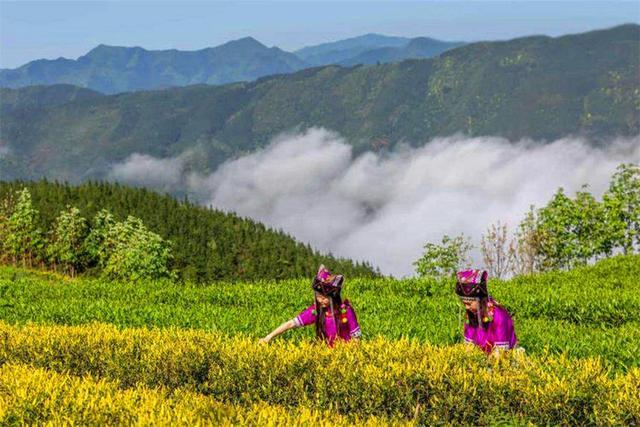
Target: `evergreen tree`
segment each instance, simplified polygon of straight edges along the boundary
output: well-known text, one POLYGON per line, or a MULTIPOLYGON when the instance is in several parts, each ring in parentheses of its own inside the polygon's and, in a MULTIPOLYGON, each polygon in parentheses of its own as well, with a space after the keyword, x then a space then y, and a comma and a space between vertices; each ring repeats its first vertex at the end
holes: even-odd
POLYGON ((86 267, 97 272, 105 267, 108 257, 106 253, 113 249, 105 246, 106 233, 116 222, 124 220, 130 215, 140 219, 148 229, 158 234, 162 239, 171 241, 173 257, 169 258, 169 269, 177 272, 182 279, 200 282, 210 282, 216 280, 252 280, 270 277, 280 279, 314 275, 319 264, 324 264, 349 277, 372 277, 380 274, 366 264, 358 264, 346 259, 341 259, 317 252, 307 245, 297 242, 285 233, 274 230, 234 214, 196 205, 188 201, 179 202, 168 196, 141 189, 129 188, 117 183, 88 182, 78 186, 44 181, 36 182, 0 182, 0 200, 26 187, 31 192, 34 206, 40 211, 35 220, 38 228, 46 230, 52 230, 59 214, 67 205, 76 207, 88 218, 93 218, 90 225, 90 232, 85 245, 88 257, 86 267))

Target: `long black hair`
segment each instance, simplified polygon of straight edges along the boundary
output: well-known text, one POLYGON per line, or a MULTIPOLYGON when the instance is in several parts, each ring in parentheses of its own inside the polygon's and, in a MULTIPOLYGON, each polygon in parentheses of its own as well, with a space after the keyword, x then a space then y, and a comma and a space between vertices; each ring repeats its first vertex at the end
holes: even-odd
POLYGON ((485 329, 490 325, 490 320, 486 322, 483 320, 487 317, 488 311, 488 303, 489 299, 486 295, 485 297, 478 298, 478 308, 477 313, 467 309, 466 311, 469 325, 473 327, 480 325, 485 329))
MULTIPOLYGON (((327 341, 328 337, 325 328, 325 321, 326 315, 325 311, 321 306, 317 298, 318 293, 317 290, 314 294, 315 298, 316 316, 315 324, 316 338, 319 340, 327 341)), ((332 295, 324 295, 329 299, 330 303, 326 310, 331 311, 335 321, 337 334, 340 336, 341 329, 345 327, 339 320, 337 312, 339 310, 343 303, 340 293, 335 293, 332 295)))
POLYGON ((478 301, 479 303, 477 312, 466 310, 468 322, 472 327, 476 327, 481 324, 484 329, 487 329, 493 319, 490 315, 489 302, 495 310, 496 307, 503 307, 499 303, 489 296, 479 297, 478 301))

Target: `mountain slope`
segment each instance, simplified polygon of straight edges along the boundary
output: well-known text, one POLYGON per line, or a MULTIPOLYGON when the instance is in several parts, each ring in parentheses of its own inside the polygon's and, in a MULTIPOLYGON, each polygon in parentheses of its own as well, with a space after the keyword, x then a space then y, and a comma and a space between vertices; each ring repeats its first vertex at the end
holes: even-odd
POLYGON ((268 48, 252 38, 248 37, 215 47, 194 51, 163 50, 157 51, 150 51, 137 47, 120 47, 100 45, 75 61, 62 58, 55 60, 36 60, 14 70, 0 70, 0 86, 14 88, 32 85, 48 85, 62 83, 72 84, 110 94, 129 91, 154 89, 202 83, 211 84, 221 84, 238 81, 249 81, 268 75, 292 72, 303 68, 307 65, 296 56, 275 47, 268 48))
POLYGON ((60 105, 73 101, 84 101, 93 100, 103 96, 101 93, 92 90, 70 85, 53 85, 49 86, 31 86, 19 91, 4 90, 0 89, 0 114, 6 114, 16 110, 23 110, 36 109, 60 105))
POLYGON ((174 256, 171 267, 177 270, 182 278, 196 281, 209 282, 221 280, 250 280, 312 277, 321 263, 350 276, 371 277, 377 275, 370 266, 321 254, 283 233, 270 229, 259 223, 230 214, 184 202, 143 189, 128 188, 117 184, 86 183, 75 187, 42 181, 34 183, 0 182, 0 200, 26 186, 32 194, 34 206, 40 213, 38 220, 41 229, 48 230, 60 211, 68 205, 78 207, 85 218, 92 219, 98 211, 104 208, 109 209, 119 220, 131 215, 140 218, 149 229, 172 241, 172 252, 174 256))
MULTIPOLYGON (((161 157, 173 156, 194 149, 203 168, 211 170, 227 159, 265 146, 273 136, 284 131, 320 126, 339 132, 360 152, 371 149, 390 148, 401 142, 420 145, 435 137, 461 132, 471 135, 497 135, 513 139, 528 138, 547 140, 580 133, 597 139, 620 135, 637 135, 640 131, 640 25, 624 25, 616 28, 557 38, 529 37, 503 42, 475 43, 448 51, 435 58, 380 65, 349 68, 329 66, 261 79, 253 83, 240 83, 217 87, 200 86, 99 97, 91 100, 79 100, 32 110, 16 110, 4 115, 0 123, 0 143, 9 153, 0 158, 0 176, 29 178, 46 176, 73 181, 104 177, 114 162, 120 161, 135 152, 161 157)), ((0 91, 1 103, 13 90, 0 91)))

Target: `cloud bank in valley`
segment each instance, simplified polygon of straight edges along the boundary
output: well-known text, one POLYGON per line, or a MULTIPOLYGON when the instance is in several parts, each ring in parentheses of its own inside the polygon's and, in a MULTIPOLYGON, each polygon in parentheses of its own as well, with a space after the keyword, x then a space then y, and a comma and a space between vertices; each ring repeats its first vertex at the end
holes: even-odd
POLYGON ((383 273, 401 276, 414 273, 412 264, 421 254, 426 241, 439 241, 443 234, 455 235, 466 233, 476 244, 489 225, 499 220, 515 227, 531 204, 544 205, 560 186, 571 194, 587 183, 591 192, 599 196, 606 190, 611 175, 620 162, 640 163, 640 137, 614 140, 599 148, 579 138, 564 138, 546 144, 525 140, 514 143, 501 138, 455 136, 435 139, 421 148, 404 147, 391 154, 381 155, 369 152, 355 158, 350 147, 340 135, 316 127, 303 133, 279 136, 266 149, 226 163, 209 176, 187 172, 185 159, 189 153, 163 160, 136 153, 112 168, 110 179, 167 190, 185 189, 201 203, 249 217, 283 230, 323 251, 359 260, 366 260, 379 267, 383 273))
POLYGON ((133 153, 125 161, 114 165, 110 171, 109 178, 114 180, 152 188, 163 191, 169 191, 176 190, 182 181, 185 175, 185 163, 189 153, 172 158, 160 159, 144 154, 133 153))

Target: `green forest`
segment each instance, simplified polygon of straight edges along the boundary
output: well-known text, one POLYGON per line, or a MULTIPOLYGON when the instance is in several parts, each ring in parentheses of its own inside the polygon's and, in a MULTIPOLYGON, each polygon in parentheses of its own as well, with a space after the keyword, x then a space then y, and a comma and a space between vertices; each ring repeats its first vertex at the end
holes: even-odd
POLYGON ((85 271, 123 279, 136 279, 124 272, 147 268, 147 263, 152 266, 146 277, 173 277, 184 281, 207 282, 218 280, 248 280, 311 277, 319 265, 324 263, 350 276, 373 277, 380 274, 366 263, 360 263, 321 254, 280 231, 273 230, 251 220, 197 205, 186 200, 181 201, 143 189, 128 188, 118 184, 88 182, 78 186, 44 181, 34 182, 0 182, 0 256, 7 262, 25 266, 54 268, 68 274, 85 271), (100 252, 111 247, 117 256, 110 259, 100 252), (110 233, 112 245, 106 245, 110 233))
POLYGON ((346 68, 337 66, 315 67, 292 74, 265 77, 255 82, 213 86, 199 85, 163 90, 134 92, 108 96, 71 86, 0 89, 0 133, 7 152, 0 159, 0 179, 37 179, 42 177, 77 182, 88 179, 104 179, 113 163, 122 161, 135 152, 162 158, 176 156, 190 149, 198 155, 192 169, 209 173, 225 161, 266 146, 279 134, 316 126, 338 132, 354 149, 355 155, 369 150, 385 151, 401 143, 421 146, 436 137, 455 134, 500 136, 513 140, 528 138, 542 142, 573 135, 586 136, 601 144, 614 136, 632 136, 640 132, 640 94, 637 71, 640 58, 639 25, 624 25, 615 28, 555 38, 536 36, 501 42, 474 43, 448 51, 438 57, 387 64, 346 68))

